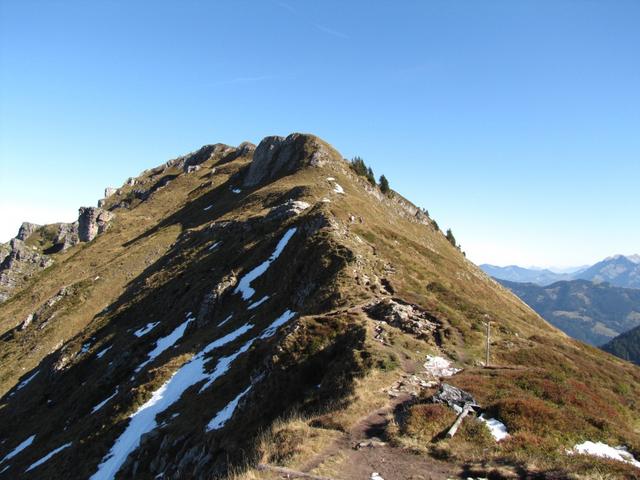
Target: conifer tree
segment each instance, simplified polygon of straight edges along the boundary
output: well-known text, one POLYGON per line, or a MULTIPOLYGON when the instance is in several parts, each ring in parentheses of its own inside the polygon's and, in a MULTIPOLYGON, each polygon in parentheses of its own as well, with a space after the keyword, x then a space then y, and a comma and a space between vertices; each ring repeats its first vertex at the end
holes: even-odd
POLYGON ((380 188, 383 194, 384 193, 389 193, 390 189, 389 183, 387 179, 384 175, 381 175, 379 181, 380 188))

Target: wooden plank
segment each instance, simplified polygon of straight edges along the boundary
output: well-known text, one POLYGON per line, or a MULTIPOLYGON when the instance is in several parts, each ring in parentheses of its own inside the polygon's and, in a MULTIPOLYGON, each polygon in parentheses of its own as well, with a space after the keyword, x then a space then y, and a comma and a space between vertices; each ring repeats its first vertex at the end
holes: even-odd
POLYGON ((470 404, 466 404, 463 409, 458 416, 456 420, 447 433, 447 437, 453 437, 457 431, 463 420, 468 414, 472 410, 472 406, 470 404))

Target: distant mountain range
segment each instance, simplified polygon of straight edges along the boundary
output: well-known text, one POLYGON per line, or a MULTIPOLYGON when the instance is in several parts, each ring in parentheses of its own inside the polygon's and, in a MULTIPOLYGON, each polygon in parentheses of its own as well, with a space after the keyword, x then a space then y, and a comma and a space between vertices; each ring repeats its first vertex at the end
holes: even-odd
POLYGON ((547 286, 559 281, 580 280, 586 280, 597 283, 608 282, 613 286, 627 288, 640 288, 640 255, 613 255, 591 266, 581 267, 572 272, 556 272, 549 269, 525 268, 513 265, 502 267, 486 264, 480 265, 481 269, 494 278, 511 282, 532 283, 542 286, 547 286))
POLYGON ((497 280, 513 292, 546 320, 574 338, 596 346, 603 345, 620 334, 640 325, 640 290, 616 287, 606 283, 596 283, 586 280, 560 281, 547 286, 542 286, 531 283, 520 283, 503 280, 497 280))
POLYGON ((620 335, 601 347, 604 350, 612 354, 624 359, 640 365, 640 326, 639 326, 620 335))

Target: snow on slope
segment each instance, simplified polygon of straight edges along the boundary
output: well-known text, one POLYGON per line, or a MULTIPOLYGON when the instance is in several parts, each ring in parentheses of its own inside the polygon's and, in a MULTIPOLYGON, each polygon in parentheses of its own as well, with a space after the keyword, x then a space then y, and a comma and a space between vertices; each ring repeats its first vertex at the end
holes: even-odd
POLYGON ((93 407, 91 412, 92 414, 99 410, 118 394, 118 387, 116 387, 115 392, 104 400, 99 403, 93 407))
POLYGON ((248 300, 255 294, 255 290, 249 284, 266 272, 269 267, 280 255, 293 235, 294 235, 297 229, 298 228, 294 227, 287 231, 278 243, 272 255, 265 261, 253 269, 243 276, 234 292, 235 293, 241 293, 243 300, 248 300))
MULTIPOLYGON (((206 354, 231 342, 253 328, 252 324, 245 324, 234 331, 212 342, 181 367, 159 388, 154 392, 149 400, 141 406, 131 415, 129 424, 115 442, 98 467, 97 471, 90 478, 96 480, 113 479, 130 453, 138 448, 142 435, 156 428, 156 416, 163 412, 177 401, 188 388, 204 380, 209 380, 216 373, 208 374, 205 369, 207 361, 206 354)), ((226 372, 225 369, 220 375, 226 372)))
POLYGON ((135 369, 136 374, 145 366, 151 362, 166 350, 175 344, 183 336, 186 329, 191 322, 195 319, 190 312, 187 316, 187 320, 177 327, 168 335, 157 340, 155 348, 150 352, 148 354, 148 358, 135 369))
POLYGON ((25 471, 25 473, 31 470, 36 468, 44 463, 61 451, 67 448, 72 445, 72 441, 68 443, 63 445, 53 450, 43 457, 29 466, 25 471))
POLYGON ((137 337, 141 337, 147 334, 148 333, 157 326, 160 322, 150 322, 145 326, 135 331, 134 334, 137 337))
MULTIPOLYGON (((210 343, 181 367, 158 389, 153 393, 150 399, 131 415, 129 424, 118 438, 98 467, 96 473, 91 476, 89 480, 100 480, 113 479, 130 453, 138 448, 142 436, 157 427, 156 416, 163 412, 180 399, 183 393, 192 386, 204 380, 206 383, 201 387, 200 392, 209 386, 228 371, 234 360, 243 353, 247 351, 256 339, 252 338, 232 354, 219 359, 212 373, 207 373, 206 368, 208 361, 206 354, 235 340, 253 328, 252 324, 247 323, 230 333, 210 343)), ((294 317, 297 313, 287 310, 267 327, 257 338, 262 339, 268 338, 274 335, 278 328, 294 317)))
POLYGON ((486 418, 483 414, 479 416, 479 420, 480 420, 486 424, 491 434, 494 438, 498 442, 509 436, 506 426, 498 420, 493 418, 486 418))
POLYGON ((572 451, 568 453, 574 453, 591 455, 602 458, 606 458, 624 462, 635 466, 636 467, 640 468, 640 461, 636 460, 624 447, 613 447, 601 442, 595 442, 587 441, 583 443, 576 445, 572 451))
POLYGON ((253 387, 250 385, 239 394, 220 411, 216 415, 208 424, 205 431, 210 431, 222 428, 226 423, 232 417, 239 402, 250 390, 253 387))
POLYGON ((0 460, 0 464, 4 463, 7 460, 9 460, 14 457, 18 454, 23 450, 32 444, 36 436, 37 435, 32 435, 32 436, 23 441, 3 458, 0 460))

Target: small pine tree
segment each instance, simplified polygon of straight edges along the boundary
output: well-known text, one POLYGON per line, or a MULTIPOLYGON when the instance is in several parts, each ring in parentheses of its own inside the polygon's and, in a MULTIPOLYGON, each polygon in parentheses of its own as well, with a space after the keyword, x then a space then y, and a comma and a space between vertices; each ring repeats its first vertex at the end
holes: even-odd
POLYGON ((457 245, 456 240, 453 234, 451 229, 449 227, 446 232, 446 237, 449 242, 455 247, 457 247, 457 245))
POLYGON ((357 156, 350 161, 351 167, 355 173, 361 176, 366 176, 367 174, 367 169, 366 165, 364 161, 361 157, 357 156))
POLYGON ((366 176, 368 181, 374 186, 376 185, 376 182, 374 173, 370 166, 368 167, 366 176))
POLYGON ((390 189, 389 183, 387 179, 384 175, 381 175, 379 181, 380 188, 383 194, 384 193, 389 193, 390 189))

